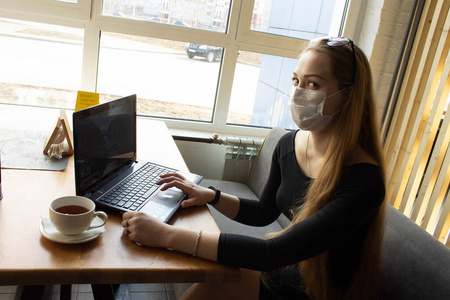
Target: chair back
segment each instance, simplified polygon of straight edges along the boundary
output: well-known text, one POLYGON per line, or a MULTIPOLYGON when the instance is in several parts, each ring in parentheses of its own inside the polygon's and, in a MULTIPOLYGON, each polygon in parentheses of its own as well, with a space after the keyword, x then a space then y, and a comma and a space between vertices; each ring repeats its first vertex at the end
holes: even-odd
POLYGON ((267 135, 262 145, 259 153, 248 181, 248 185, 259 198, 261 195, 268 178, 270 170, 273 152, 279 140, 288 130, 278 127, 274 127, 267 135))

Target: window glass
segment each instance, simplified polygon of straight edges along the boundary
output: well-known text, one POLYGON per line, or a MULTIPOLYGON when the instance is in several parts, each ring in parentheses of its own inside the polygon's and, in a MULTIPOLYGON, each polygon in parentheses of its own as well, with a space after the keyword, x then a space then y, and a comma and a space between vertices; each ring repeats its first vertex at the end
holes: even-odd
POLYGON ((103 15, 113 16, 147 21, 195 28, 219 32, 226 32, 231 2, 230 0, 196 1, 188 0, 103 0, 103 15))
POLYGON ((255 0, 251 25, 251 30, 263 32, 290 37, 306 39, 311 39, 317 36, 328 35, 330 32, 330 27, 335 25, 332 21, 336 15, 342 18, 343 10, 341 5, 336 6, 336 2, 341 2, 344 0, 324 0, 320 1, 300 0, 255 0), (341 10, 336 13, 335 8, 341 10))
POLYGON ((223 49, 211 46, 135 36, 106 32, 102 32, 101 36, 97 90, 102 96, 106 100, 137 93, 138 101, 138 114, 145 115, 181 119, 185 119, 211 122, 215 99, 221 58, 223 49))
MULTIPOLYGON (((317 1, 293 0, 256 0, 253 6, 230 0, 105 0, 44 0, 53 4, 55 10, 49 10, 50 15, 61 15, 60 7, 68 7, 61 2, 84 4, 88 2, 103 4, 101 11, 87 9, 94 15, 84 21, 84 29, 73 29, 71 17, 61 17, 58 21, 68 26, 53 26, 16 20, 0 19, 0 87, 3 93, 0 102, 58 107, 73 109, 81 81, 85 87, 96 87, 95 91, 101 94, 100 100, 105 101, 131 94, 138 94, 138 114, 166 118, 211 122, 215 105, 228 108, 217 112, 217 128, 224 128, 221 120, 226 119, 228 124, 238 124, 260 127, 282 126, 288 128, 296 128, 290 118, 287 106, 290 92, 290 77, 297 61, 282 57, 266 55, 240 50, 236 67, 228 64, 234 64, 233 53, 222 63, 223 51, 235 51, 239 47, 221 48, 210 44, 232 45, 249 44, 252 51, 265 52, 267 46, 272 54, 278 54, 271 36, 258 34, 262 32, 278 35, 275 40, 285 37, 308 39, 321 35, 334 34, 341 24, 343 10, 349 0, 323 0, 317 1), (185 43, 189 41, 200 40, 196 30, 184 30, 187 36, 180 37, 179 32, 167 30, 166 39, 144 38, 136 35, 147 27, 145 22, 123 23, 123 19, 138 20, 219 32, 224 34, 206 34, 202 37, 206 44, 185 43), (231 83, 224 83, 219 75, 223 63, 227 63, 226 70, 236 68, 230 99, 225 98, 231 83), (243 4, 235 10, 241 20, 236 20, 235 32, 227 32, 231 5, 243 4), (87 44, 83 45, 84 36, 101 36, 100 45, 95 45, 95 39, 88 39, 87 44), (96 23, 101 15, 110 17, 107 22, 96 23), (121 31, 124 24, 128 35, 103 31, 121 31), (251 28, 241 28, 251 15, 251 28), (251 34, 238 35, 239 30, 252 30, 251 34), (215 103, 219 88, 220 94, 222 103, 215 103), (83 50, 87 50, 86 54, 83 61, 83 50), (82 74, 83 63, 86 68, 82 74)), ((202 128, 201 124, 189 124, 193 128, 202 128)), ((33 19, 48 22, 46 18, 37 17, 33 19)), ((154 34, 161 38, 160 34, 146 31, 150 36, 154 34)))
POLYGON ((233 86, 229 112, 227 120, 228 124, 246 125, 260 127, 271 127, 278 126, 292 129, 297 128, 290 116, 288 105, 292 88, 292 74, 295 69, 297 63, 297 59, 268 55, 263 55, 255 53, 241 51, 238 59, 233 86))
POLYGON ((76 92, 80 87, 83 44, 83 30, 66 27, 49 25, 39 23, 25 22, 17 20, 0 19, 0 77, 1 102, 28 105, 32 105, 73 109, 76 101, 76 92))

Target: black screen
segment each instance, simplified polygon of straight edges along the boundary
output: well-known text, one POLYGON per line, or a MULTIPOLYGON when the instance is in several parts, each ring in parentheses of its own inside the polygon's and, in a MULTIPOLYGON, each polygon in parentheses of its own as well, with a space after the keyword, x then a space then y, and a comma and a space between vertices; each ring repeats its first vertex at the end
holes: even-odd
POLYGON ((97 184, 123 167, 135 161, 136 157, 136 95, 132 95, 127 97, 122 98, 79 111, 73 114, 74 149, 76 193, 78 195, 83 195, 97 184))

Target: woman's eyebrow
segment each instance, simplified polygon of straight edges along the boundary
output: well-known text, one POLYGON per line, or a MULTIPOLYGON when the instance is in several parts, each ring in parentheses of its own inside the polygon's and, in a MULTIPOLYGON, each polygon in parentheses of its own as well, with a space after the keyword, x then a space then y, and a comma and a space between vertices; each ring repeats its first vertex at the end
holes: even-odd
MULTIPOLYGON (((311 74, 306 74, 302 76, 306 78, 315 77, 322 79, 320 80, 325 80, 326 82, 326 78, 325 78, 322 76, 318 74, 314 73, 309 73, 311 74)), ((299 77, 297 73, 295 72, 293 72, 293 76, 294 78, 298 78, 299 77)))
POLYGON ((326 80, 324 77, 318 74, 311 73, 313 74, 305 74, 304 77, 307 78, 313 77, 317 77, 323 80, 326 80))

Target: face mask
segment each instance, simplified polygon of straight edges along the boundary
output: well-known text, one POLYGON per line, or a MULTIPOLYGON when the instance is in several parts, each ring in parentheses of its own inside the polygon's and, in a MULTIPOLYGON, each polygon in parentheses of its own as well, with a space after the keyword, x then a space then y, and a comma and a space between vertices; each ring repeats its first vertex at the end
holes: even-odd
POLYGON ((345 88, 327 97, 325 92, 305 89, 298 87, 296 87, 293 92, 289 106, 291 116, 296 125, 301 129, 315 132, 319 132, 327 126, 333 118, 339 111, 334 114, 329 116, 322 115, 325 99, 333 96, 346 89, 345 88))

